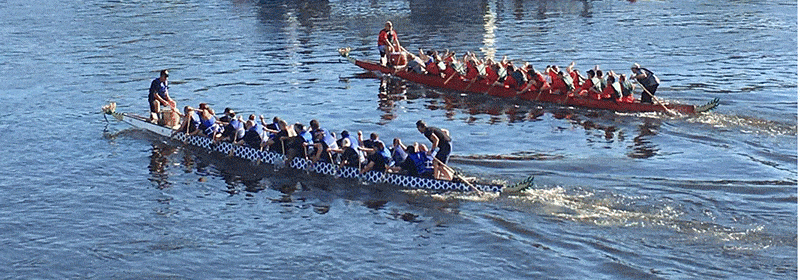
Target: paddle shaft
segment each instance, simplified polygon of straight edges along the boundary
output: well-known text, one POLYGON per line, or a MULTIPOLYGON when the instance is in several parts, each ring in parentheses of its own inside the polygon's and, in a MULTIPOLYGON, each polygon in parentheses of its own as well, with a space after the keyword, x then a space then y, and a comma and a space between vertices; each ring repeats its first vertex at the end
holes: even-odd
POLYGON ((659 99, 654 96, 649 90, 636 79, 633 79, 634 81, 642 87, 644 93, 648 94, 655 102, 657 104, 664 108, 666 113, 673 115, 678 115, 670 109, 666 107, 663 103, 661 103, 659 99))
MULTIPOLYGON (((453 174, 454 179, 456 175, 455 170, 448 166, 442 162, 437 158, 434 157, 433 159, 436 163, 447 171, 453 174)), ((470 189, 478 193, 479 194, 483 194, 483 192, 477 189, 475 186, 464 179, 462 179, 463 183, 470 187, 470 189)))
POLYGON ((458 74, 458 72, 454 72, 454 73, 449 76, 451 77, 449 77, 444 81, 444 85, 448 85, 446 84, 454 77, 458 74))

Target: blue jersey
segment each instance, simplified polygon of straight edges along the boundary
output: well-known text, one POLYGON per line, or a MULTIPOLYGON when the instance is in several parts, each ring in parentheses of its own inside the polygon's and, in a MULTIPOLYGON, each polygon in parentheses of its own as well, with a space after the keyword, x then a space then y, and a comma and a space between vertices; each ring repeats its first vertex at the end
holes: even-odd
POLYGON ((156 78, 151 82, 151 86, 150 86, 148 99, 152 102, 154 100, 156 100, 155 94, 158 94, 162 99, 166 99, 166 93, 168 89, 168 85, 167 82, 163 82, 159 79, 161 78, 156 78))

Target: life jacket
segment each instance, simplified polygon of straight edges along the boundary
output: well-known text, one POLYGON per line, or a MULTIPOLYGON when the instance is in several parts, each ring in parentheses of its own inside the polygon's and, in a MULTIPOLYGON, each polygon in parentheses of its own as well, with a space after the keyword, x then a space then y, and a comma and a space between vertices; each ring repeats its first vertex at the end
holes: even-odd
POLYGON ((201 122, 200 127, 203 131, 203 133, 209 136, 213 136, 217 131, 218 133, 220 128, 216 123, 216 117, 212 115, 209 119, 205 119, 205 120, 201 118, 201 122))
POLYGON ((582 81, 583 79, 582 78, 577 71, 573 71, 569 73, 570 78, 573 80, 573 87, 574 89, 581 88, 582 81))
POLYGON ((386 29, 381 29, 380 33, 379 31, 377 46, 386 45, 386 40, 392 41, 397 40, 397 34, 395 30, 393 29, 390 33, 385 30, 386 29))
POLYGON ((433 172, 433 158, 429 156, 424 152, 418 152, 416 153, 409 154, 407 158, 412 160, 417 170, 417 173, 421 175, 433 172))
POLYGON ((198 129, 200 129, 199 128, 201 121, 201 120, 199 116, 196 112, 192 111, 190 113, 191 115, 189 120, 189 124, 188 133, 191 133, 198 129))
POLYGON ((603 83, 600 78, 594 77, 590 79, 592 83, 590 90, 591 92, 592 90, 595 91, 596 93, 600 93, 603 91, 603 87, 602 86, 603 83))
POLYGON ((506 69, 507 68, 501 67, 500 66, 497 72, 498 76, 498 80, 500 81, 504 81, 508 76, 508 73, 506 69))
POLYGON ((478 71, 478 69, 474 62, 469 62, 467 65, 467 72, 465 78, 469 80, 472 80, 477 78, 480 74, 478 71))
POLYGON ((309 143, 309 144, 313 143, 313 138, 311 134, 308 131, 304 130, 297 134, 303 139, 303 140, 305 143, 309 143))
POLYGON ((339 146, 336 144, 336 140, 326 129, 322 128, 321 127, 318 131, 323 134, 322 138, 319 142, 323 142, 330 148, 336 148, 339 146))
POLYGON ((526 83, 527 83, 527 79, 523 73, 519 70, 515 70, 515 71, 511 73, 511 77, 516 81, 517 85, 522 85, 526 83))
POLYGON ((626 79, 621 85, 621 92, 623 97, 631 96, 633 92, 633 85, 630 80, 628 80, 626 79))
POLYGON ((222 136, 225 137, 230 137, 234 141, 238 141, 237 132, 240 130, 244 131, 244 127, 242 122, 237 119, 232 119, 224 128, 224 130, 222 136))
POLYGON ((428 74, 435 75, 439 75, 441 71, 437 64, 438 63, 430 62, 426 64, 426 72, 427 70, 428 74))
POLYGON ((637 79, 638 82, 644 86, 650 86, 659 85, 660 83, 660 79, 656 76, 655 76, 653 72, 645 68, 640 68, 635 71, 634 71, 637 75, 642 73, 646 74, 646 77, 641 79, 637 79))
POLYGON ((611 84, 608 84, 604 89, 600 95, 601 98, 604 99, 610 99, 613 97, 615 97, 615 90, 611 84))
MULTIPOLYGON (((464 76, 468 75, 467 74, 467 67, 464 65, 454 60, 450 62, 450 68, 456 71, 459 75, 464 76)), ((449 72, 448 75, 451 75, 449 72)))
POLYGON ((498 81, 499 77, 496 71, 493 70, 491 66, 486 66, 485 73, 486 71, 486 78, 487 84, 491 84, 497 81, 498 81))
POLYGON ((567 91, 570 92, 574 91, 577 88, 571 75, 563 75, 562 78, 562 80, 565 84, 567 88, 567 91))
POLYGON ((567 85, 563 79, 557 76, 557 73, 554 77, 552 72, 550 72, 549 75, 552 81, 551 86, 553 90, 554 93, 557 92, 565 93, 569 90, 567 90, 567 85))

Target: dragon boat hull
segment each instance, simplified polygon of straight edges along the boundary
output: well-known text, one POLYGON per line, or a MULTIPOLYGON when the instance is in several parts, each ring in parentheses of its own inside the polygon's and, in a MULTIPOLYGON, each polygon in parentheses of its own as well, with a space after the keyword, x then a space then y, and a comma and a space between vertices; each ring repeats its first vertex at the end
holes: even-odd
POLYGON ((516 90, 499 85, 490 85, 480 82, 472 82, 463 80, 459 77, 455 77, 448 80, 437 76, 397 70, 372 62, 358 60, 348 57, 355 65, 369 71, 373 71, 391 75, 422 85, 457 91, 489 95, 504 98, 513 98, 517 97, 526 100, 589 108, 611 110, 621 112, 661 112, 687 114, 698 114, 715 108, 719 104, 719 100, 715 99, 702 106, 669 103, 665 104, 652 104, 636 102, 632 103, 618 103, 612 100, 597 100, 580 97, 568 97, 564 95, 548 94, 539 94, 528 91, 518 94, 516 90))
MULTIPOLYGON (((360 175, 358 169, 351 167, 342 167, 329 163, 322 162, 312 163, 309 159, 295 158, 289 164, 289 168, 343 178, 352 178, 375 183, 383 183, 411 189, 423 189, 435 191, 457 191, 508 192, 518 191, 528 187, 532 182, 532 177, 522 182, 509 186, 476 184, 474 185, 461 182, 445 181, 397 174, 371 171, 360 175)), ((132 114, 107 112, 116 118, 136 128, 148 131, 163 137, 179 141, 185 144, 243 159, 254 161, 261 163, 277 165, 284 165, 288 159, 283 155, 275 152, 257 150, 249 147, 236 145, 226 142, 214 144, 210 138, 199 136, 192 136, 182 132, 177 132, 171 128, 151 123, 144 117, 132 114)))

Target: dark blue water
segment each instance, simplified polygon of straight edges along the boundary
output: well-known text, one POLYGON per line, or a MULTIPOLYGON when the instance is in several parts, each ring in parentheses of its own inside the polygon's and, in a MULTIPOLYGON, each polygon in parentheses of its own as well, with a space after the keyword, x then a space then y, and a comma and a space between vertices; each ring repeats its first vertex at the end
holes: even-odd
POLYGON ((282 278, 366 278, 703 279, 797 279, 797 3, 793 1, 348 1, 0 1, 0 72, 3 78, 0 107, 0 157, 0 274, 4 278, 282 278), (146 89, 163 68, 170 68, 170 93, 181 106, 207 102, 220 112, 224 107, 306 123, 314 117, 331 130, 378 132, 385 141, 398 137, 409 143, 425 141, 413 125, 418 118, 451 131, 454 139, 453 166, 475 177, 513 182, 535 174, 537 186, 518 195, 434 194, 297 173, 207 153, 105 120, 99 109, 108 102, 118 102, 118 111, 146 114, 146 89), (529 62, 540 69, 549 64, 565 65, 574 60, 582 71, 596 65, 625 74, 634 61, 656 72, 663 81, 657 96, 667 101, 699 105, 718 97, 722 105, 710 114, 674 117, 655 114, 625 114, 464 95, 377 77, 339 59, 336 48, 350 46, 354 57, 376 60, 375 37, 385 20, 392 20, 406 48, 446 49, 529 62))

